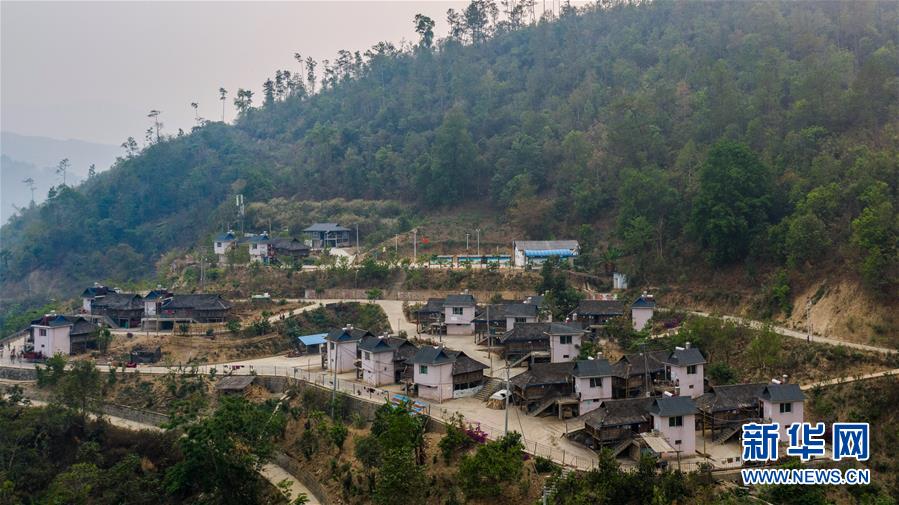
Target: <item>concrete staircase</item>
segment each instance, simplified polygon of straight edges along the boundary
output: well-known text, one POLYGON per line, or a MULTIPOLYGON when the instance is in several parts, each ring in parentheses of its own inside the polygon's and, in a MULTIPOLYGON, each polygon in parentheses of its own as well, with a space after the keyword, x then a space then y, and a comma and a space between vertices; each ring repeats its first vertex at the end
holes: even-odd
POLYGON ((734 426, 725 428, 712 442, 719 445, 724 443, 731 438, 738 432, 742 430, 742 426, 738 424, 734 426))
POLYGON ((505 381, 497 378, 489 377, 488 378, 481 391, 474 395, 474 397, 482 401, 487 401, 490 397, 492 395, 505 387, 505 381))

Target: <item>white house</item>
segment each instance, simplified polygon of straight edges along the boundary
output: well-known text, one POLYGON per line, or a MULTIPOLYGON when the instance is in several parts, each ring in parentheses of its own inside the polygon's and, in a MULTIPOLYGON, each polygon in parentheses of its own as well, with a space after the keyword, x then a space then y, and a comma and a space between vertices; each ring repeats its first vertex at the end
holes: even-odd
POLYGON ((356 370, 355 363, 357 356, 357 348, 358 344, 363 338, 374 336, 367 330, 353 328, 352 325, 348 325, 342 329, 332 330, 325 338, 327 345, 327 352, 326 357, 328 370, 338 373, 350 372, 356 370))
POLYGON ((762 417, 770 420, 779 424, 780 440, 787 440, 787 429, 791 424, 804 422, 804 404, 805 396, 798 384, 780 382, 776 380, 766 385, 762 391, 759 398, 762 408, 762 417))
POLYGON ((419 397, 429 400, 439 402, 454 398, 459 398, 473 395, 482 389, 484 380, 483 371, 487 366, 469 357, 464 352, 445 349, 441 346, 426 346, 420 348, 410 360, 414 367, 413 374, 414 386, 419 397))
POLYGON ((696 425, 695 420, 696 408, 692 399, 685 396, 666 396, 655 398, 649 409, 653 424, 653 430, 657 431, 681 456, 690 456, 695 454, 696 442, 696 425))
POLYGON ((573 361, 577 359, 579 354, 583 336, 587 331, 564 324, 560 323, 548 323, 548 328, 545 332, 549 335, 550 353, 550 362, 555 363, 573 361))
POLYGON ((92 303, 96 298, 105 296, 110 293, 114 293, 114 290, 105 286, 95 283, 92 287, 86 288, 81 295, 82 301, 82 313, 91 314, 91 307, 92 303))
POLYGON ((472 335, 474 332, 474 323, 476 307, 476 300, 472 295, 468 294, 448 295, 444 303, 444 318, 447 335, 472 335))
POLYGON ((583 415, 599 407, 603 399, 612 399, 612 378, 613 372, 608 360, 601 358, 593 358, 585 360, 578 360, 575 364, 572 374, 575 395, 579 402, 579 408, 578 415, 583 415))
POLYGON ((631 305, 631 312, 633 327, 636 331, 641 331, 647 326, 648 322, 653 316, 656 303, 653 296, 644 293, 631 305))
POLYGON ((213 246, 214 252, 218 257, 220 261, 224 261, 229 250, 238 243, 238 239, 233 231, 230 230, 226 232, 218 235, 214 239, 213 246))
POLYGON ((552 240, 550 241, 513 241, 513 265, 517 267, 524 267, 528 265, 540 265, 548 259, 554 257, 563 260, 569 260, 577 256, 579 252, 579 245, 577 240, 552 240))
POLYGON ((151 291, 143 298, 144 306, 144 317, 155 317, 161 314, 161 307, 165 302, 173 297, 172 293, 165 289, 159 288, 151 291))
POLYGON ((706 361, 699 349, 692 347, 688 341, 685 347, 676 347, 664 361, 667 378, 678 386, 679 396, 687 396, 691 398, 696 398, 704 393, 704 365, 706 361))
POLYGON ((266 231, 260 234, 248 238, 247 243, 251 261, 266 263, 271 255, 271 242, 266 231))
POLYGON ((57 354, 68 355, 86 351, 90 347, 96 347, 96 338, 99 327, 93 323, 80 316, 69 316, 53 314, 49 314, 31 322, 30 329, 30 339, 33 344, 33 350, 40 353, 47 358, 57 354))
POLYGON ((382 336, 376 337, 366 337, 357 345, 361 355, 360 364, 361 379, 366 383, 373 386, 378 386, 397 383, 403 378, 406 366, 405 359, 413 357, 417 349, 413 344, 402 338, 382 336))

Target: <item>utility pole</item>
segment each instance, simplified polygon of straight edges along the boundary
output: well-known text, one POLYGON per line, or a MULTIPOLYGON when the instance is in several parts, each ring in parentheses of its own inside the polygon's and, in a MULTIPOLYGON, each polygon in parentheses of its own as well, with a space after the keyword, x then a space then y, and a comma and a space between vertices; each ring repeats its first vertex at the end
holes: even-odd
POLYGON ((395 237, 395 254, 398 254, 398 234, 396 234, 395 237))
POLYGON ((360 254, 359 253, 359 237, 358 222, 355 226, 356 236, 356 255, 360 254))
POLYGON ((413 264, 417 263, 417 228, 413 230, 413 264))
POLYGON ((476 229, 477 235, 477 255, 480 256, 480 228, 478 228, 476 229))
POLYGON ((470 251, 469 250, 469 241, 470 233, 466 233, 466 252, 470 251))
POLYGON ((334 407, 336 402, 337 376, 337 360, 338 358, 337 353, 339 348, 335 343, 334 348, 334 362, 329 364, 332 366, 333 378, 332 398, 331 402, 331 406, 330 410, 331 418, 334 419, 334 407))
POLYGON ((509 421, 509 401, 511 394, 509 379, 509 367, 508 360, 506 360, 506 387, 505 410, 505 429, 504 434, 508 435, 509 427, 508 429, 509 421))
POLYGON ((811 342, 812 328, 812 323, 810 317, 810 310, 812 305, 811 298, 807 302, 806 307, 807 329, 807 342, 811 342))

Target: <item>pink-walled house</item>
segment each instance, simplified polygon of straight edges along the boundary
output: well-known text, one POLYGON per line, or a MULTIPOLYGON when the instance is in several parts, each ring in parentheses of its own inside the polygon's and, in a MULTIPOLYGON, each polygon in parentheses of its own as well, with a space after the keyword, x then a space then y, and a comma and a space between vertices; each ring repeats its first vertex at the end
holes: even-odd
POLYGON ((578 360, 575 364, 572 374, 575 395, 579 402, 578 415, 583 415, 599 407, 603 400, 612 398, 612 382, 611 377, 613 373, 611 366, 604 357, 584 360, 578 360))
POLYGON ((431 346, 427 345, 420 348, 413 357, 409 360, 414 367, 413 372, 414 386, 420 398, 432 401, 441 402, 451 399, 474 395, 483 388, 484 379, 483 371, 487 366, 469 357, 463 352, 450 350, 440 346, 431 346))
POLYGON ((787 429, 791 424, 804 422, 804 406, 805 396, 798 384, 790 383, 781 383, 776 381, 766 385, 759 396, 762 418, 778 423, 781 441, 787 440, 787 429))
POLYGON ((699 349, 692 347, 688 341, 685 347, 676 347, 664 361, 667 377, 677 388, 677 396, 688 396, 695 399, 704 393, 704 365, 706 361, 699 349))
POLYGON ((447 335, 470 335, 474 334, 474 323, 476 307, 476 300, 472 295, 468 294, 448 295, 444 302, 444 320, 447 335))
POLYGON ((577 359, 579 354, 583 338, 587 331, 567 324, 557 323, 547 323, 547 328, 546 332, 549 337, 550 349, 550 362, 555 363, 573 361, 577 359))
POLYGON ((379 386, 401 382, 405 378, 412 378, 411 374, 406 373, 407 369, 411 370, 411 365, 407 364, 406 360, 414 355, 417 349, 412 343, 405 339, 387 336, 379 336, 377 337, 366 337, 358 345, 358 350, 361 355, 359 371, 361 380, 366 383, 373 386, 379 386))
POLYGON ((332 330, 325 338, 327 345, 326 364, 326 368, 332 372, 341 373, 353 371, 356 369, 357 349, 358 344, 363 338, 373 336, 372 333, 366 330, 353 328, 351 324, 341 329, 332 330))
POLYGON ((654 399, 649 409, 653 422, 653 430, 657 431, 671 446, 677 452, 682 456, 690 456, 695 454, 696 442, 696 424, 695 417, 697 410, 692 398, 685 396, 664 396, 654 399))
POLYGON ((54 314, 49 314, 31 322, 29 330, 30 334, 29 339, 33 347, 33 351, 41 353, 44 357, 51 357, 57 354, 68 355, 83 352, 90 348, 96 348, 98 326, 84 318, 80 316, 70 316, 54 314))

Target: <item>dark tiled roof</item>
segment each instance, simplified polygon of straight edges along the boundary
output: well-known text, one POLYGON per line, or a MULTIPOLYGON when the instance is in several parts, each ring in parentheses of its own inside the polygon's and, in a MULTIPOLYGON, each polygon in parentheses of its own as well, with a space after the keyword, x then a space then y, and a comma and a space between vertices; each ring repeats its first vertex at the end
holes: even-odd
POLYGON ((517 323, 512 330, 505 332, 501 339, 501 343, 514 342, 522 342, 548 340, 549 338, 548 332, 550 323, 517 323))
POLYGON ((487 313, 492 321, 503 321, 507 318, 514 317, 537 317, 538 306, 532 304, 518 303, 504 303, 502 304, 492 304, 487 306, 479 311, 475 319, 481 321, 486 321, 487 313))
POLYGON ((649 409, 653 402, 653 398, 644 397, 638 398, 611 400, 604 400, 597 409, 587 414, 584 419, 585 424, 594 429, 599 429, 603 427, 609 427, 644 423, 651 420, 649 409))
POLYGON ((624 303, 617 300, 581 300, 575 312, 581 316, 619 316, 624 314, 624 303))
POLYGON ((549 323, 549 329, 546 331, 551 335, 575 335, 587 333, 587 330, 583 330, 581 323, 573 321, 568 321, 564 323, 557 323, 555 322, 549 323))
POLYGON ((271 240, 272 245, 276 251, 278 250, 294 252, 310 251, 309 247, 299 240, 295 238, 288 238, 278 237, 271 240))
POLYGON ((778 403, 804 401, 806 397, 797 383, 778 384, 770 383, 765 386, 760 396, 762 399, 778 403))
POLYGON ((99 329, 99 326, 81 316, 63 315, 54 314, 44 316, 35 320, 31 321, 31 325, 56 327, 67 326, 71 326, 70 335, 80 335, 92 333, 99 329))
POLYGON ((601 358, 596 359, 578 360, 575 365, 572 375, 579 377, 600 377, 613 375, 613 371, 607 359, 601 358))
POLYGON ((514 342, 526 342, 533 341, 548 340, 549 335, 576 335, 585 333, 585 330, 573 327, 571 323, 547 323, 517 323, 512 330, 507 331, 501 339, 501 343, 514 342))
POLYGON ((464 352, 426 345, 420 348, 411 359, 412 364, 433 365, 440 365, 448 363, 452 363, 452 374, 455 375, 486 369, 488 366, 469 357, 464 352))
POLYGON ((667 359, 669 352, 661 350, 659 351, 647 351, 645 359, 643 353, 629 354, 622 357, 613 367, 616 376, 624 378, 631 376, 645 374, 647 370, 652 373, 663 371, 665 367, 663 362, 667 359))
POLYGON ((110 309, 120 310, 135 309, 143 309, 142 299, 139 295, 131 293, 118 293, 110 292, 104 296, 96 298, 92 301, 92 306, 103 307, 110 309))
POLYGON ((712 387, 711 391, 700 396, 695 401, 698 408, 704 412, 711 413, 752 408, 757 406, 759 397, 764 389, 765 383, 748 383, 746 384, 722 385, 712 387))
POLYGON ((649 410, 653 414, 663 417, 668 417, 692 415, 696 413, 696 407, 692 399, 687 396, 673 396, 669 397, 659 397, 654 400, 649 410))
POLYGON ((458 351, 450 351, 456 354, 453 364, 452 374, 457 375, 486 369, 488 366, 467 356, 464 352, 458 351))
POLYGON ((112 292, 108 287, 104 286, 92 286, 94 287, 89 287, 84 290, 81 296, 83 298, 92 298, 96 296, 101 296, 106 294, 112 292))
POLYGON ((218 391, 242 391, 254 382, 256 377, 252 375, 248 375, 244 376, 230 376, 222 377, 215 386, 218 391))
POLYGON ((437 313, 443 313, 445 300, 441 298, 429 298, 426 304, 421 307, 418 311, 418 313, 430 314, 437 313))
POLYGON ((163 289, 156 289, 149 292, 144 298, 144 300, 153 300, 167 298, 173 295, 167 290, 163 289))
POLYGON ((349 232, 349 229, 341 226, 337 223, 315 223, 302 231, 306 232, 349 232))
POLYGON ((183 309, 206 310, 226 310, 231 308, 231 304, 225 300, 218 294, 174 294, 171 299, 164 304, 162 308, 168 310, 183 309))
POLYGON ((531 386, 546 384, 565 384, 570 382, 571 373, 574 367, 574 362, 562 362, 560 363, 534 363, 530 369, 510 379, 511 383, 520 388, 531 386))
POLYGON ((412 359, 412 363, 417 364, 434 365, 452 362, 455 357, 450 354, 444 347, 425 345, 418 349, 418 350, 412 359))
POLYGON ((543 295, 532 295, 525 299, 524 303, 531 304, 541 307, 543 305, 545 298, 543 295))
POLYGON ((367 330, 356 328, 341 328, 337 329, 331 330, 325 338, 329 341, 340 342, 349 342, 361 340, 366 337, 373 337, 373 334, 367 330))
POLYGON ((707 363, 698 348, 691 347, 689 348, 683 348, 675 349, 666 359, 665 363, 677 366, 685 366, 702 364, 707 363))
POLYGON ((409 346, 415 349, 417 348, 407 340, 402 338, 389 336, 385 337, 369 336, 371 337, 364 337, 358 346, 360 350, 368 351, 373 353, 390 352, 396 351, 402 347, 409 346))
POLYGON ((657 305, 653 297, 645 296, 641 296, 632 304, 631 308, 653 308, 657 305))
POLYGON ((460 294, 458 295, 449 295, 446 297, 444 305, 447 306, 463 306, 461 307, 475 306, 476 301, 473 295, 467 294, 460 294))
POLYGON ((267 242, 271 241, 267 233, 263 233, 261 234, 252 236, 247 239, 248 242, 255 242, 258 243, 267 242))
POLYGON ((215 238, 216 241, 225 242, 232 241, 236 240, 236 236, 233 232, 229 231, 229 232, 219 234, 215 238))

